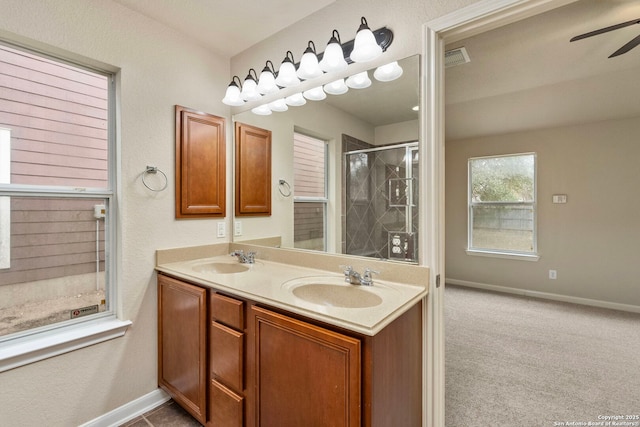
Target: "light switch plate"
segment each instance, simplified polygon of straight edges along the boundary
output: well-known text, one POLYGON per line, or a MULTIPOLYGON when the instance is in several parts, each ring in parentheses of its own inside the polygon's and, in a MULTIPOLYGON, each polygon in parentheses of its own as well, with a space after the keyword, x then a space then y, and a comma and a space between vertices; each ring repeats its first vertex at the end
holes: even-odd
POLYGON ((234 224, 234 236, 241 236, 242 234, 242 225, 241 221, 235 221, 234 224))
POLYGON ((563 204, 567 203, 567 195, 565 194, 554 194, 552 197, 553 203, 556 204, 563 204))
POLYGON ((220 238, 225 237, 226 233, 226 227, 225 222, 218 222, 217 225, 217 237, 220 238))

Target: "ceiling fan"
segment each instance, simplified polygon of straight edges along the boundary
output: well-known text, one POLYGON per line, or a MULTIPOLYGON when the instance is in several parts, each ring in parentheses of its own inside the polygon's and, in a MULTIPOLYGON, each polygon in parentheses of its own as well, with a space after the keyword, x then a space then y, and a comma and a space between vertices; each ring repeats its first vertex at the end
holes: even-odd
MULTIPOLYGON (((635 24, 640 24, 640 19, 636 19, 611 26, 592 31, 587 33, 576 36, 570 39, 570 43, 571 42, 602 34, 608 32, 629 26, 635 24)), ((607 58, 615 57, 626 53, 632 49, 640 44, 640 34, 638 36, 631 40, 616 51, 607 58)))

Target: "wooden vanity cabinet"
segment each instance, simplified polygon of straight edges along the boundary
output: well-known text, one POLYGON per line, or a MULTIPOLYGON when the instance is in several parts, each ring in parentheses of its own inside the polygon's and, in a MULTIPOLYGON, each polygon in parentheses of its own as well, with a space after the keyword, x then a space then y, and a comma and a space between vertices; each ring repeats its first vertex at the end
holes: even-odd
POLYGON ((210 305, 211 309, 210 340, 210 362, 211 380, 209 400, 211 414, 209 427, 242 427, 244 423, 244 413, 245 341, 245 323, 244 319, 245 305, 243 301, 213 292, 211 292, 210 305))
POLYGON ((223 295, 210 288, 203 288, 158 274, 159 332, 159 385, 205 426, 242 427, 289 427, 360 426, 371 427, 420 426, 422 417, 422 304, 418 303, 374 336, 362 335, 298 315, 231 295, 223 295))
POLYGON ((360 426, 361 412, 361 344, 360 340, 260 307, 252 306, 250 311, 251 337, 249 367, 252 377, 253 391, 250 425, 263 426, 295 427, 302 426, 311 427, 315 426, 354 427, 360 426))
POLYGON ((158 384, 179 404, 201 423, 206 424, 207 384, 206 358, 207 352, 207 292, 204 288, 186 283, 163 275, 158 275, 158 384))

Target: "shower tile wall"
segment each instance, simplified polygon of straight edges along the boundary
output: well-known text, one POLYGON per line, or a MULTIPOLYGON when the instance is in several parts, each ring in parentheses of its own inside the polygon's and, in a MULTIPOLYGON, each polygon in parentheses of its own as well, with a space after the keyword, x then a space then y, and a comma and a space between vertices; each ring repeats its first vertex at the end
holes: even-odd
MULTIPOLYGON (((412 222, 412 230, 406 230, 406 208, 402 206, 394 206, 389 199, 389 180, 399 180, 403 189, 407 171, 403 163, 405 152, 404 147, 382 151, 350 154, 344 163, 343 193, 345 197, 343 205, 343 253, 381 258, 389 258, 389 232, 415 233, 417 229, 417 209, 411 209, 411 215, 416 220, 412 222)), ((350 151, 370 148, 373 146, 349 137, 346 142, 343 135, 343 148, 350 151)), ((415 259, 413 240, 410 236, 409 258, 415 259)), ((400 194, 403 204, 407 195, 400 194)))

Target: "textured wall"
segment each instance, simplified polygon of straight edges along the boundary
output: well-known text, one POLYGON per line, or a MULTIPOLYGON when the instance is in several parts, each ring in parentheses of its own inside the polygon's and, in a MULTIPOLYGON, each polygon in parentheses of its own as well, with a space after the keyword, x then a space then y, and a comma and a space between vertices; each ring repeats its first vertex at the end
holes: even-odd
POLYGON ((446 142, 446 278, 472 282, 640 306, 637 267, 637 243, 640 238, 637 216, 640 206, 637 189, 640 173, 637 165, 640 149, 637 141, 640 125, 638 117, 624 120, 606 121, 583 125, 446 142), (539 262, 472 256, 466 255, 467 237, 467 159, 471 157, 516 153, 537 152, 538 242, 539 262), (568 204, 552 204, 552 194, 567 194, 568 204), (557 280, 550 280, 547 273, 551 269, 557 270, 557 280))
POLYGON ((71 426, 85 422, 156 389, 156 296, 154 268, 156 248, 216 243, 215 220, 174 221, 174 105, 178 104, 203 110, 221 116, 228 116, 229 109, 220 102, 229 80, 229 60, 213 55, 172 30, 161 26, 115 3, 105 0, 29 0, 0 0, 0 37, 35 44, 46 44, 46 50, 59 48, 65 55, 86 57, 120 70, 118 99, 120 104, 119 129, 121 170, 119 174, 121 194, 119 220, 120 234, 118 282, 119 286, 118 305, 121 318, 133 320, 133 325, 124 337, 16 369, 0 374, 0 424, 18 426, 71 426), (168 189, 160 193, 152 193, 143 186, 140 176, 146 165, 156 165, 169 176, 168 189))

